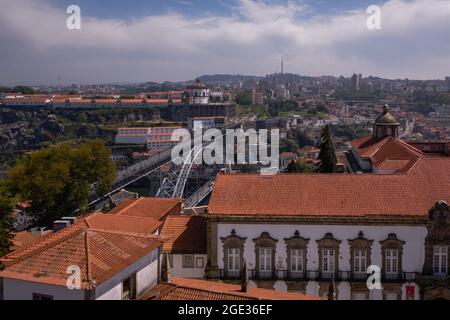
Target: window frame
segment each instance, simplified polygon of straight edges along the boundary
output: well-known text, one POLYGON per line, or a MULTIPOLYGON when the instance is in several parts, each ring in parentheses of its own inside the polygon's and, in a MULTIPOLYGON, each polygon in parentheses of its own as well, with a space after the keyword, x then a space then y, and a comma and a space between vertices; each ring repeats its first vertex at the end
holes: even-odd
POLYGON ((186 268, 184 269, 190 268, 194 268, 195 266, 194 255, 192 254, 183 254, 182 257, 182 268, 186 268), (189 258, 191 259, 191 261, 190 263, 186 263, 186 259, 189 258))

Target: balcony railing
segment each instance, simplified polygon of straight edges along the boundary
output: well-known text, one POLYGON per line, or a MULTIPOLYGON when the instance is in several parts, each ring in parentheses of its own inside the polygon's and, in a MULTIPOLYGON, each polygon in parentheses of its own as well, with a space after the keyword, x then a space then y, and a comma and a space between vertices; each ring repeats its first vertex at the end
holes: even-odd
MULTIPOLYGON (((286 270, 278 270, 270 272, 259 272, 256 270, 252 269, 248 271, 248 279, 253 280, 270 280, 274 281, 278 280, 291 281, 329 281, 334 278, 334 280, 337 281, 362 282, 366 282, 370 274, 362 273, 356 273, 349 271, 340 271, 334 274, 333 278, 333 273, 325 273, 315 270, 309 270, 302 272, 293 272, 286 270)), ((381 282, 387 282, 417 281, 420 273, 408 272, 402 272, 395 274, 386 274, 381 276, 381 282)), ((218 269, 218 278, 224 280, 239 280, 241 276, 240 272, 229 272, 223 269, 218 269)), ((450 279, 448 276, 446 280, 450 279)))

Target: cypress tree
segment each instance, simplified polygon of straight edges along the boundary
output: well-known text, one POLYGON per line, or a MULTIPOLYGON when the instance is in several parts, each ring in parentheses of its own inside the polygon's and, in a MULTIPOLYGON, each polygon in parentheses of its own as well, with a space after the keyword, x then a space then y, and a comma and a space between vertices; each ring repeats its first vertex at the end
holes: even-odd
POLYGON ((322 130, 321 139, 319 159, 320 159, 320 164, 318 170, 319 173, 336 173, 337 171, 336 167, 337 161, 333 142, 331 136, 330 130, 330 126, 326 125, 322 130))

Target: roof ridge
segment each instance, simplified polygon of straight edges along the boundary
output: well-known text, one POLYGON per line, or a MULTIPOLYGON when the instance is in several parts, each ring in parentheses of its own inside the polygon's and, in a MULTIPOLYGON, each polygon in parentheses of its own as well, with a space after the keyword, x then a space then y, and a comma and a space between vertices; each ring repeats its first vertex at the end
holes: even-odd
POLYGON ((89 228, 89 231, 94 232, 104 233, 113 234, 117 234, 126 236, 130 236, 144 238, 152 239, 160 241, 162 240, 159 237, 159 236, 149 233, 141 233, 133 232, 117 231, 107 230, 99 228, 89 228))
MULTIPOLYGON (((8 260, 6 261, 6 266, 11 266, 28 258, 34 255, 42 252, 46 250, 51 247, 53 247, 69 239, 82 232, 83 232, 84 228, 80 228, 82 229, 76 229, 72 232, 64 236, 54 240, 50 242, 23 255, 16 257, 18 258, 12 258, 9 262, 8 260)), ((30 248, 49 238, 50 237, 46 237, 46 238, 41 240, 41 241, 30 244, 30 246, 22 249, 23 250, 30 248)), ((67 229, 64 229, 60 231, 67 231, 67 229)), ((54 233, 51 235, 55 235, 58 233, 54 233)), ((4 257, 8 259, 7 256, 4 257)))

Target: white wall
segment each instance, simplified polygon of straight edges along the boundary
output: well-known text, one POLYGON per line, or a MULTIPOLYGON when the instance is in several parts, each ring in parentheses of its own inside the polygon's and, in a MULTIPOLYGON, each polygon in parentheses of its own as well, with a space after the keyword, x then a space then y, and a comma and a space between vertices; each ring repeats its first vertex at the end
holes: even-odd
MULTIPOLYGON (((350 271, 350 247, 347 240, 357 238, 360 231, 364 232, 364 237, 372 241, 371 264, 381 266, 382 262, 380 241, 386 240, 390 233, 395 233, 399 240, 406 241, 403 248, 402 267, 404 272, 421 272, 424 262, 424 245, 427 229, 423 226, 371 226, 331 225, 286 225, 278 224, 274 225, 264 224, 219 224, 217 235, 218 268, 223 269, 223 245, 220 238, 229 236, 234 228, 237 236, 246 237, 244 248, 244 256, 246 260, 248 269, 253 269, 255 265, 255 248, 253 239, 258 238, 262 232, 268 232, 272 238, 277 239, 275 262, 276 266, 280 260, 283 264, 283 268, 287 269, 286 262, 286 245, 284 239, 294 236, 295 230, 299 231, 301 237, 309 239, 307 257, 307 270, 318 270, 318 248, 316 240, 322 239, 326 233, 332 233, 335 238, 341 241, 339 252, 339 271, 350 271)), ((350 284, 344 281, 336 284, 339 300, 352 300, 352 294, 350 284)), ((308 281, 305 294, 315 296, 319 296, 319 283, 315 281, 308 281)), ((379 300, 383 299, 382 290, 373 290, 366 299, 379 300)), ((410 284, 416 286, 415 299, 419 300, 419 288, 416 283, 410 284)), ((397 298, 406 299, 406 285, 402 286, 402 297, 397 298)), ((284 286, 279 284, 280 289, 284 286)))
POLYGON ((194 268, 183 268, 183 254, 173 254, 172 257, 173 264, 171 270, 171 276, 174 277, 198 278, 204 278, 205 274, 205 268, 207 261, 207 254, 198 254, 194 255, 194 268), (198 268, 196 265, 196 257, 202 257, 204 262, 203 268, 198 268))
POLYGON ((122 300, 122 282, 128 278, 134 273, 136 273, 136 278, 137 294, 138 296, 148 289, 157 284, 158 278, 158 250, 156 249, 141 259, 105 282, 95 290, 96 300, 122 300))
MULTIPOLYGON (((99 300, 122 300, 122 282, 128 278, 134 273, 136 273, 136 278, 137 292, 138 296, 148 289, 156 285, 158 280, 158 248, 103 283, 95 289, 95 298, 99 300)), ((55 300, 85 300, 85 290, 70 290, 63 286, 58 286, 5 278, 3 280, 3 291, 5 300, 31 300, 34 293, 53 296, 55 300)))
POLYGON ((3 286, 4 300, 33 300, 33 293, 46 295, 53 296, 55 300, 84 300, 85 296, 84 290, 69 290, 68 288, 61 286, 51 285, 34 282, 23 281, 21 280, 9 279, 3 278, 3 286))
POLYGON ((339 271, 350 271, 350 248, 347 240, 357 238, 360 231, 364 232, 364 237, 373 241, 371 255, 371 264, 381 266, 381 246, 379 242, 387 239, 389 233, 395 233, 398 239, 406 242, 403 248, 403 254, 402 263, 404 272, 421 272, 424 262, 425 249, 424 246, 427 230, 425 226, 363 226, 341 225, 287 225, 277 224, 273 225, 259 224, 218 224, 217 240, 218 264, 219 268, 223 269, 223 246, 220 238, 229 236, 234 228, 237 235, 241 237, 247 237, 244 249, 244 256, 250 269, 255 268, 255 249, 253 239, 258 238, 262 232, 268 232, 271 237, 278 240, 276 248, 276 265, 280 259, 286 269, 286 245, 284 239, 294 236, 295 231, 298 230, 301 237, 310 239, 308 244, 307 261, 307 270, 318 270, 318 248, 316 240, 322 239, 326 233, 332 233, 335 238, 342 241, 340 246, 339 259, 339 271))

